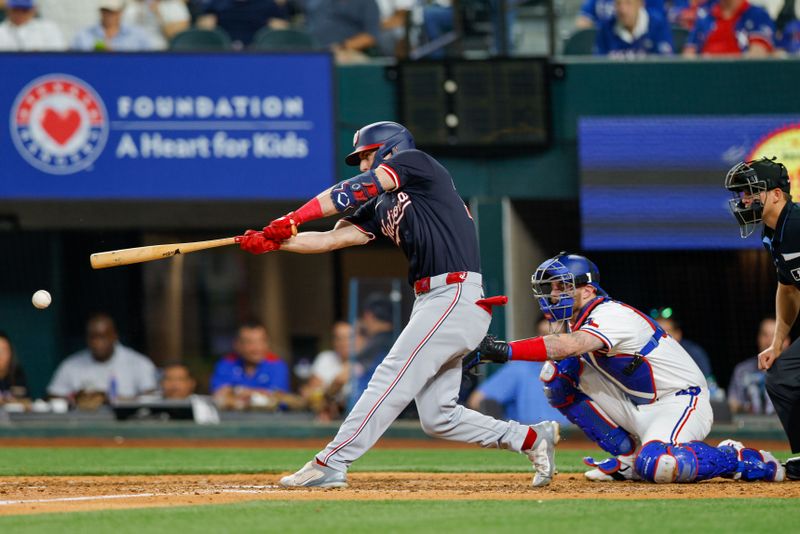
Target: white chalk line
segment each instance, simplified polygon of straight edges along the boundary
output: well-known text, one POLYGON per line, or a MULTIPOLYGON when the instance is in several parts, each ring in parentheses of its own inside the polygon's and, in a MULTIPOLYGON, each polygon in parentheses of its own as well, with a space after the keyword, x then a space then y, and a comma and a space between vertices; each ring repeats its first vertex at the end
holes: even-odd
POLYGON ((205 495, 220 493, 254 494, 269 493, 283 489, 276 485, 243 485, 241 486, 230 486, 218 489, 208 489, 198 492, 194 491, 190 492, 172 493, 148 493, 104 495, 72 497, 65 497, 42 499, 0 500, 0 506, 4 506, 26 504, 36 504, 66 502, 73 502, 138 498, 157 497, 169 497, 188 496, 200 494, 205 495))
POLYGON ((71 502, 99 500, 126 499, 135 498, 154 497, 158 495, 153 493, 146 493, 142 494, 132 494, 91 496, 71 497, 66 497, 43 499, 9 500, 0 501, 0 506, 7 505, 42 503, 71 502))

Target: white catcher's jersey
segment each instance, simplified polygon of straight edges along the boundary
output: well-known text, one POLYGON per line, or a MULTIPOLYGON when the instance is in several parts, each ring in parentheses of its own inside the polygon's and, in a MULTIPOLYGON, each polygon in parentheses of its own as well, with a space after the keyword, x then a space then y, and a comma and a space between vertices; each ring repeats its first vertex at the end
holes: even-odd
POLYGON ((590 365, 625 393, 636 405, 649 404, 664 396, 698 386, 707 392, 707 383, 700 369, 678 342, 666 334, 648 317, 636 309, 625 304, 599 296, 585 308, 571 329, 589 333, 603 342, 605 348, 583 355, 584 364, 590 365))

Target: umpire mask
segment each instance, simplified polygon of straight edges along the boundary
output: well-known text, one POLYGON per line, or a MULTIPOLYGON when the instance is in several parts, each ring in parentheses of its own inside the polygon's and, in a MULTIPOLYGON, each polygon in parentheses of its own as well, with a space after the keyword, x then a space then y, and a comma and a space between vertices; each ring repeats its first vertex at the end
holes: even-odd
POLYGON ((788 193, 790 188, 787 170, 783 165, 767 158, 763 159, 738 163, 729 170, 725 179, 725 188, 732 193, 732 197, 729 201, 729 207, 740 228, 740 234, 743 239, 750 236, 762 221, 764 207, 760 194, 776 188, 788 193))

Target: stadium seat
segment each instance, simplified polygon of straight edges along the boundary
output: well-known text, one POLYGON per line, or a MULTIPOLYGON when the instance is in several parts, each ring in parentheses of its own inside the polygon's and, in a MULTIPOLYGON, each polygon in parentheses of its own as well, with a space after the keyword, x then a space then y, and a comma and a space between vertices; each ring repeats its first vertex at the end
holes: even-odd
POLYGON ((573 33, 565 40, 563 50, 563 55, 592 55, 594 50, 596 35, 596 30, 593 28, 577 30, 573 33))
POLYGON ((680 54, 688 38, 689 30, 680 27, 672 26, 671 31, 673 39, 673 46, 675 54, 680 54))
POLYGON ((191 28, 176 35, 170 40, 169 50, 208 50, 212 51, 231 50, 231 40, 227 33, 220 29, 208 30, 195 28, 191 28))
POLYGON ((311 50, 315 48, 311 35, 303 31, 294 29, 275 30, 265 27, 258 31, 254 37, 249 49, 258 50, 311 50))

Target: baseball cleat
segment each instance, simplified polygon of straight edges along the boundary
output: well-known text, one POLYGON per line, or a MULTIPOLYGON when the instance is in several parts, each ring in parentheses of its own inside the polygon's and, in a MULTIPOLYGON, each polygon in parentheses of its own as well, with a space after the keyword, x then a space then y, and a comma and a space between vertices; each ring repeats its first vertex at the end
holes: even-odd
POLYGON ((635 455, 628 455, 609 458, 600 462, 596 462, 592 457, 585 457, 583 460, 586 465, 594 468, 584 473, 585 478, 594 482, 609 482, 633 480, 641 480, 633 468, 633 463, 635 459, 635 455))
POLYGON ((535 474, 532 483, 532 487, 542 487, 548 485, 551 481, 555 472, 555 445, 560 441, 560 426, 558 422, 552 421, 545 421, 532 426, 532 427, 537 434, 537 438, 533 448, 524 452, 532 462, 535 474))
POLYGON ((281 478, 279 484, 285 488, 304 487, 327 488, 346 488, 348 484, 346 472, 337 471, 329 467, 319 464, 315 459, 308 462, 305 466, 295 473, 281 478))

